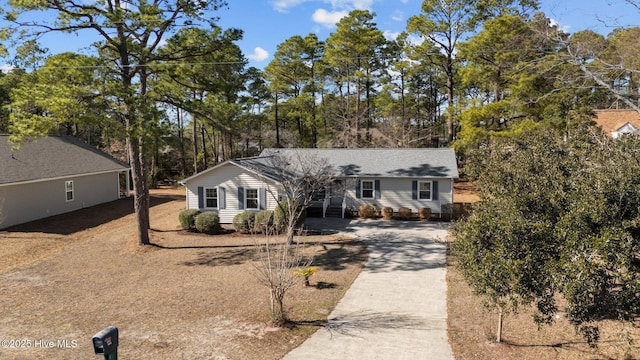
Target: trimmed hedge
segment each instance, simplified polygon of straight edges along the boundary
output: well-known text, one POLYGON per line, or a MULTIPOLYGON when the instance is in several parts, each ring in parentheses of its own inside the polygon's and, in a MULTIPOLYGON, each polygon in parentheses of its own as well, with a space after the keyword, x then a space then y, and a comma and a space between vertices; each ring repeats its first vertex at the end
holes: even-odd
POLYGON ((393 216, 394 212, 393 208, 391 207, 383 207, 381 210, 381 214, 384 220, 391 220, 393 216))
MULTIPOLYGON (((280 232, 284 230, 287 224, 287 220, 289 217, 289 207, 288 200, 284 200, 279 202, 274 211, 273 218, 273 223, 276 230, 280 232)), ((295 223, 296 228, 297 227, 301 226, 304 222, 306 218, 306 210, 303 210, 298 218, 295 223)))
POLYGON ((418 215, 420 219, 426 219, 426 220, 430 219, 431 215, 432 212, 430 208, 420 208, 418 211, 418 215))
POLYGON ((269 232, 273 230, 274 222, 274 210, 262 210, 255 215, 254 226, 254 231, 261 233, 265 233, 269 232))
POLYGON ((409 220, 412 216, 412 210, 409 208, 405 207, 401 207, 398 211, 398 215, 400 219, 405 220, 409 220))
POLYGON ((198 214, 195 220, 195 227, 199 232, 212 235, 220 233, 221 227, 219 221, 219 217, 216 213, 209 211, 198 214))
POLYGON ((232 222, 235 229, 237 231, 244 234, 250 233, 253 230, 255 221, 256 214, 251 211, 244 211, 235 215, 232 222))
POLYGON ((195 222, 196 217, 200 214, 200 210, 194 209, 187 209, 179 212, 179 220, 182 230, 192 231, 196 231, 195 222))
POLYGON ((376 211, 374 206, 370 205, 360 205, 358 209, 358 215, 363 218, 372 218, 376 217, 376 211))

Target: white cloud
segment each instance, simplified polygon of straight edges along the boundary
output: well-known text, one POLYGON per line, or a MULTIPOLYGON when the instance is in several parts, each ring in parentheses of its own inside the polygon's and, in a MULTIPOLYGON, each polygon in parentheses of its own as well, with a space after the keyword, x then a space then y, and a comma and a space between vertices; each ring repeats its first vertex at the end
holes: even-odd
POLYGON ((563 25, 554 19, 550 18, 549 21, 551 26, 557 26, 558 29, 566 33, 569 33, 570 27, 569 25, 563 25))
POLYGON ((400 22, 404 20, 404 13, 401 11, 397 10, 391 15, 391 19, 395 21, 400 22))
POLYGON ((271 3, 276 11, 281 13, 288 12, 288 9, 294 7, 310 0, 275 0, 277 1, 272 1, 271 3))
POLYGON ((12 65, 7 64, 3 64, 1 65, 0 66, 0 71, 6 74, 10 73, 14 68, 14 66, 12 65))
POLYGON ((260 47, 255 47, 254 50, 253 54, 251 54, 247 55, 247 58, 254 61, 259 62, 266 60, 269 56, 269 54, 267 51, 260 47))
POLYGON ((317 9, 312 16, 313 21, 328 28, 334 27, 339 20, 348 15, 348 11, 334 11, 330 12, 324 9, 317 9))
POLYGON ((394 32, 387 30, 383 32, 383 36, 388 40, 393 40, 397 38, 400 34, 400 32, 394 32))

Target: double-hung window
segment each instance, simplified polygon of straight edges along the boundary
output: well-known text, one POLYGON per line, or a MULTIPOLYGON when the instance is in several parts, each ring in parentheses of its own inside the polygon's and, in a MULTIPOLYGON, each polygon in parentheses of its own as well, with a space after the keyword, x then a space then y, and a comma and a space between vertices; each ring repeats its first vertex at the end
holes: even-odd
POLYGON ((65 189, 66 197, 66 201, 73 201, 74 199, 74 185, 72 180, 70 180, 65 182, 65 189))
POLYGON ((421 200, 432 200, 432 182, 430 181, 421 181, 419 182, 418 183, 418 199, 421 200))
POLYGON ((245 209, 252 210, 259 210, 259 198, 258 189, 246 189, 245 192, 245 209))
POLYGON ((366 199, 373 199, 374 197, 374 180, 362 180, 361 183, 361 198, 366 199))
POLYGON ((218 208, 218 189, 216 188, 205 188, 204 195, 205 207, 208 208, 218 208))

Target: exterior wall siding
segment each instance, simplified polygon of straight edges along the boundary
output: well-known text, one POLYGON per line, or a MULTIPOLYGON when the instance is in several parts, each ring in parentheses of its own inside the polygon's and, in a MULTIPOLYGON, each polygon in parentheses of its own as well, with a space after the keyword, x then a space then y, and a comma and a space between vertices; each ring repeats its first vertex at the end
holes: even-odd
POLYGON ((430 208, 433 213, 442 213, 442 205, 448 205, 452 204, 452 191, 453 179, 415 178, 359 178, 346 180, 346 187, 347 207, 357 210, 360 205, 373 205, 379 209, 387 206, 392 207, 396 212, 401 207, 407 207, 416 212, 421 208, 430 208), (413 200, 412 181, 438 181, 438 199, 429 201, 425 200, 413 200), (380 184, 380 198, 374 199, 367 199, 357 198, 356 193, 356 183, 362 180, 379 180, 380 184))
POLYGON ((275 183, 269 182, 252 173, 230 163, 225 164, 214 170, 201 176, 195 178, 188 182, 186 187, 187 209, 199 209, 202 211, 213 211, 219 214, 220 219, 220 223, 227 224, 232 223, 234 216, 245 209, 239 209, 238 190, 239 187, 257 189, 264 188, 266 191, 266 204, 264 208, 272 210, 276 208, 278 193, 278 189, 275 183), (221 187, 225 189, 225 209, 200 209, 198 199, 198 187, 221 187))
POLYGON ((70 177, 56 180, 0 186, 0 228, 3 228, 76 210, 119 199, 119 183, 118 172, 101 174, 70 177), (74 201, 66 201, 65 181, 73 181, 74 201))

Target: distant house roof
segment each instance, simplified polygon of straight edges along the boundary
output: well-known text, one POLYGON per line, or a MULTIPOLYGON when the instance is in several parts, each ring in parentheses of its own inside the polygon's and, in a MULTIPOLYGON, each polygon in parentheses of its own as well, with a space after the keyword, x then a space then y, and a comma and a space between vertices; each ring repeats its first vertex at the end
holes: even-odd
POLYGON ((278 149, 271 148, 263 150, 260 157, 264 157, 279 154, 294 160, 298 157, 302 159, 306 157, 313 156, 326 159, 329 164, 336 170, 335 176, 344 177, 429 177, 458 178, 457 163, 454 150, 450 148, 392 148, 324 149, 278 149))
POLYGON ((13 144, 8 141, 8 135, 0 135, 0 185, 43 180, 71 176, 128 170, 129 166, 105 153, 70 136, 51 136, 23 143, 19 150, 12 150, 13 144))
POLYGON ((623 110, 595 110, 596 116, 595 123, 600 126, 607 135, 611 135, 618 132, 624 128, 630 129, 629 124, 636 129, 640 129, 640 113, 634 110, 625 109, 623 110))

